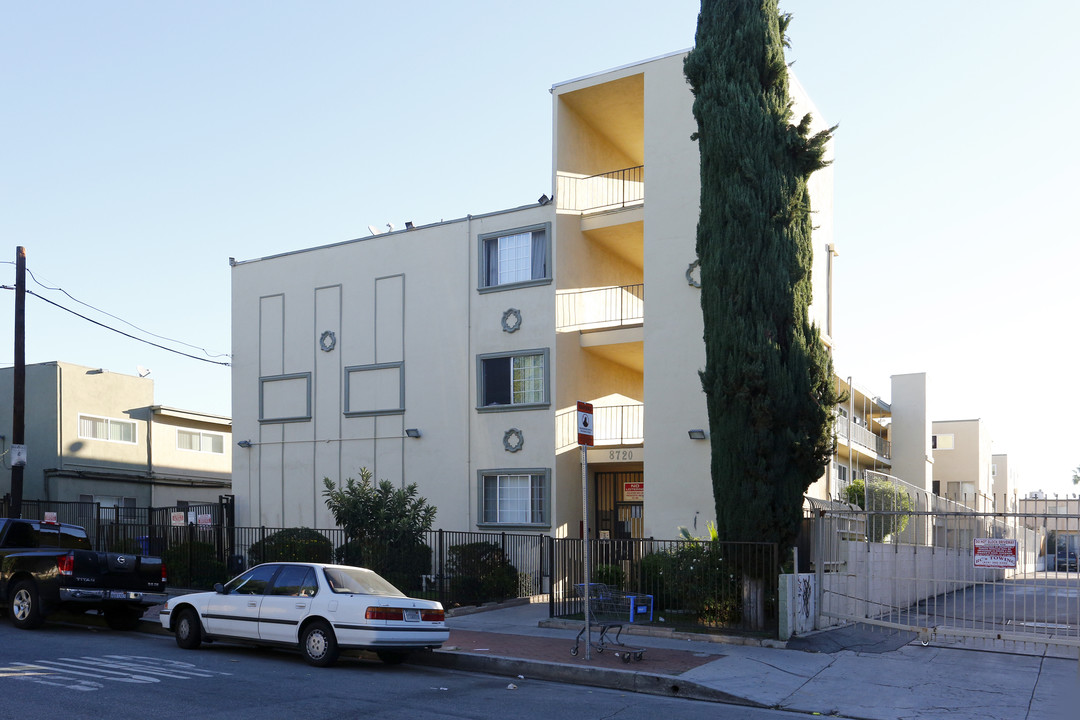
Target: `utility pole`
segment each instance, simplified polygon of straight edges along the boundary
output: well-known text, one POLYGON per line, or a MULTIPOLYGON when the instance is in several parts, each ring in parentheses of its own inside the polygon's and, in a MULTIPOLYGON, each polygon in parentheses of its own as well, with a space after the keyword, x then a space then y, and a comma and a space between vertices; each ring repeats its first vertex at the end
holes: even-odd
POLYGON ((13 518, 20 518, 23 492, 23 479, 25 460, 24 430, 25 400, 25 325, 26 253, 24 247, 18 246, 16 250, 16 284, 14 330, 14 361, 13 414, 11 478, 11 500, 9 515, 13 518))

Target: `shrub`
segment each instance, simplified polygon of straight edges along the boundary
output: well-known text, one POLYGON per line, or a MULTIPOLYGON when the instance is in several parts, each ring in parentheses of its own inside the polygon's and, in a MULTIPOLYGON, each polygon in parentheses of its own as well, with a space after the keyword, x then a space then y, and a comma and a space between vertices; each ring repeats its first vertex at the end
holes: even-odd
POLYGON ((450 592, 454 601, 463 605, 476 605, 492 601, 499 602, 512 597, 517 597, 518 583, 518 571, 499 546, 488 542, 476 542, 449 548, 447 559, 447 571, 450 577, 450 592))
POLYGON ((744 580, 734 562, 722 556, 722 543, 696 541, 680 543, 664 551, 651 553, 642 557, 640 566, 642 592, 653 595, 656 609, 670 616, 681 615, 691 622, 709 625, 725 625, 739 622, 741 615, 741 587, 744 580))
POLYGON ((228 580, 225 563, 218 559, 215 546, 209 542, 193 541, 173 544, 163 554, 163 560, 166 566, 169 585, 173 587, 203 589, 208 589, 218 582, 228 580))
POLYGON ((868 483, 861 479, 856 479, 844 489, 846 501, 853 504, 869 512, 867 520, 867 536, 871 542, 883 542, 887 536, 903 532, 908 523, 913 506, 911 497, 899 484, 882 479, 872 479, 868 483))
POLYGON ((592 573, 593 577, 591 581, 607 585, 617 590, 621 590, 624 586, 625 574, 623 570, 620 566, 611 564, 599 564, 592 573))
POLYGON ((268 536, 264 539, 256 542, 249 548, 249 560, 252 565, 267 562, 286 561, 309 562, 324 562, 328 563, 333 561, 333 543, 322 534, 315 530, 307 528, 294 528, 279 531, 268 536))

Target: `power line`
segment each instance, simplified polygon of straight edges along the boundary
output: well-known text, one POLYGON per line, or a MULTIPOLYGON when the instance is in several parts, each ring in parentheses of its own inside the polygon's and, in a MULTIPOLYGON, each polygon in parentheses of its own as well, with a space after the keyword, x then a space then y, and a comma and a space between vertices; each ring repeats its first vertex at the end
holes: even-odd
POLYGON ((26 294, 37 298, 60 309, 72 314, 91 323, 129 338, 158 348, 173 353, 196 360, 222 366, 231 366, 229 362, 218 361, 201 357, 170 348, 130 334, 90 318, 34 292, 30 290, 26 290, 26 294))
MULTIPOLYGON (((75 302, 125 324, 134 329, 156 338, 202 351, 209 358, 229 357, 228 353, 212 353, 204 348, 148 331, 126 320, 76 298, 63 288, 48 286, 38 280, 31 270, 27 268, 26 272, 41 288, 48 290, 59 291, 75 302)), ((42 295, 37 297, 45 299, 42 295)))

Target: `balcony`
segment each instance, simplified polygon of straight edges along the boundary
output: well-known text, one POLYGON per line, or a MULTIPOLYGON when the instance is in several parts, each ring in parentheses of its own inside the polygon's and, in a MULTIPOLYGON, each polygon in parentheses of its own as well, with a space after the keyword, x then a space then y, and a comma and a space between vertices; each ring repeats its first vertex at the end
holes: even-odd
POLYGON ((891 458, 891 443, 883 438, 876 435, 862 425, 850 423, 849 417, 837 416, 835 425, 837 437, 856 443, 874 452, 879 456, 885 458, 891 458))
POLYGON ((638 166, 590 176, 585 176, 560 172, 556 178, 556 205, 558 210, 575 211, 585 213, 612 211, 634 206, 641 206, 644 202, 644 166, 638 166))
MULTIPOLYGON (((637 445, 644 443, 644 405, 595 406, 593 410, 593 438, 595 446, 637 445)), ((560 452, 577 445, 577 419, 576 408, 570 408, 556 413, 556 451, 560 452)))
POLYGON ((644 317, 644 284, 617 286, 576 291, 558 292, 556 298, 556 330, 562 332, 619 328, 630 326, 642 326, 644 317))

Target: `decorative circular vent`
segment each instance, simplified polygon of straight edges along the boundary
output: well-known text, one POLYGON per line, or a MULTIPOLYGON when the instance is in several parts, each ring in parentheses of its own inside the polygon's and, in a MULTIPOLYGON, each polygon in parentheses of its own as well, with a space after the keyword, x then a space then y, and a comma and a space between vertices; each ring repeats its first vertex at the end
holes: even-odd
POLYGON ((521 311, 515 308, 510 308, 503 313, 501 322, 503 330, 508 333, 512 333, 516 331, 520 328, 522 321, 521 311))
POLYGON ((325 352, 331 352, 336 346, 336 336, 334 332, 330 331, 324 331, 321 336, 319 342, 320 349, 325 352))

